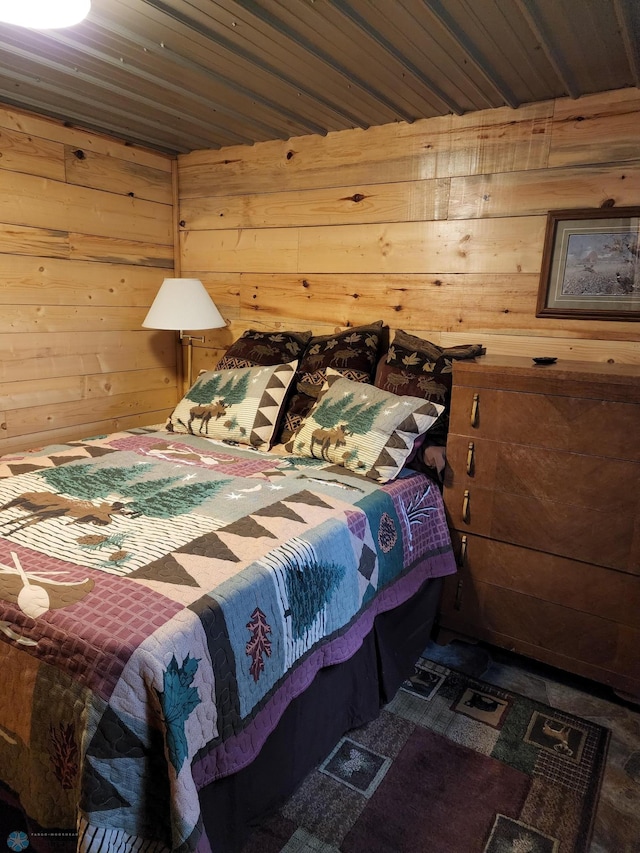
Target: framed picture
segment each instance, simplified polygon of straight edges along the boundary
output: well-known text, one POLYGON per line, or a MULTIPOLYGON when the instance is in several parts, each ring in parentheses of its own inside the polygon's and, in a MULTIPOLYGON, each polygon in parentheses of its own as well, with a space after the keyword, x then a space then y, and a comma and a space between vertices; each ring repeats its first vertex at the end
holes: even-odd
POLYGON ((633 320, 640 319, 640 207, 559 210, 548 213, 536 316, 550 316, 562 318, 633 320))

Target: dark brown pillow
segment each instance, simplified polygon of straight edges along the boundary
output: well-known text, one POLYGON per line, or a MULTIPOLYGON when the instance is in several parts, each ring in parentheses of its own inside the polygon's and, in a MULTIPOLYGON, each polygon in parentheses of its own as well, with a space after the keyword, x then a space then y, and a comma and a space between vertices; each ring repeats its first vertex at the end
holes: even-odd
POLYGON ((300 358, 312 334, 311 330, 302 332, 294 331, 262 331, 250 329, 243 333, 241 337, 232 344, 217 364, 214 370, 242 368, 256 366, 270 366, 278 364, 285 364, 300 358))
POLYGON ((445 409, 438 422, 429 432, 430 443, 446 444, 446 437, 452 385, 452 361, 458 359, 467 359, 476 357, 485 351, 481 344, 472 344, 445 348, 401 330, 397 330, 386 356, 381 359, 377 367, 374 384, 380 388, 401 395, 408 395, 422 398, 443 405, 445 409))
POLYGON ((288 441, 312 408, 326 380, 326 371, 328 367, 337 371, 347 378, 359 382, 373 383, 378 356, 385 342, 385 336, 388 331, 381 320, 370 324, 351 328, 330 335, 314 336, 309 341, 298 365, 295 383, 295 391, 286 406, 280 442, 288 441))

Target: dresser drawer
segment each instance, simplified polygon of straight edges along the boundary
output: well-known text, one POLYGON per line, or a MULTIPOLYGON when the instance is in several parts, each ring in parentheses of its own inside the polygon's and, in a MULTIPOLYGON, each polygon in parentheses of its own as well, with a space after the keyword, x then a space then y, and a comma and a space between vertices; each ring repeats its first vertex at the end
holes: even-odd
POLYGON ((563 450, 604 457, 640 461, 640 405, 632 403, 480 388, 454 384, 449 428, 451 433, 473 438, 478 437, 563 450))
POLYGON ((458 564, 458 573, 450 579, 457 590, 452 601, 457 605, 452 609, 460 609, 467 594, 473 598, 475 585, 482 583, 508 589, 521 595, 539 599, 588 614, 595 615, 640 630, 640 577, 546 553, 453 530, 452 539, 458 564))
POLYGON ((640 646, 640 630, 615 621, 479 581, 463 592, 459 610, 455 606, 457 588, 456 577, 446 578, 443 590, 440 620, 440 630, 481 639, 599 681, 635 695, 640 695, 640 657, 636 651, 640 646))
POLYGON ((450 526, 462 532, 473 533, 540 551, 640 575, 640 520, 629 514, 622 515, 615 511, 598 511, 560 502, 493 490, 474 485, 466 489, 463 484, 445 488, 445 505, 450 526))
POLYGON ((480 487, 546 501, 553 501, 578 507, 589 508, 602 512, 613 512, 635 519, 640 509, 640 463, 580 454, 528 445, 500 442, 487 439, 450 434, 447 443, 447 465, 445 471, 445 490, 458 485, 464 488, 480 487))

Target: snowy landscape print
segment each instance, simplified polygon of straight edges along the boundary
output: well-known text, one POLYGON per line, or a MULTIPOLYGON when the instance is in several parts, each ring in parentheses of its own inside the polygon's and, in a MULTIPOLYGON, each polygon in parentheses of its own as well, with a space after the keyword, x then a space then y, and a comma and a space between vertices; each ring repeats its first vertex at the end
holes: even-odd
POLYGON ((640 293, 640 270, 638 232, 630 231, 607 231, 572 234, 568 237, 567 254, 561 291, 563 295, 590 296, 625 296, 640 293))

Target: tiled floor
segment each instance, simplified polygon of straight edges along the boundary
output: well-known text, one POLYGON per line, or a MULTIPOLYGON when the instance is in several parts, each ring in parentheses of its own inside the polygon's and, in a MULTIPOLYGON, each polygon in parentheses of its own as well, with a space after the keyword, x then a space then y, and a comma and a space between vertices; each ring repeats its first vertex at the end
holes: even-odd
POLYGON ((584 717, 610 729, 611 735, 607 764, 596 819, 590 853, 640 853, 640 707, 622 701, 609 689, 585 680, 577 678, 502 650, 480 644, 473 645, 455 641, 446 646, 429 645, 426 655, 444 664, 459 668, 478 678, 539 700, 559 709, 584 717))

